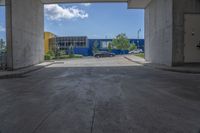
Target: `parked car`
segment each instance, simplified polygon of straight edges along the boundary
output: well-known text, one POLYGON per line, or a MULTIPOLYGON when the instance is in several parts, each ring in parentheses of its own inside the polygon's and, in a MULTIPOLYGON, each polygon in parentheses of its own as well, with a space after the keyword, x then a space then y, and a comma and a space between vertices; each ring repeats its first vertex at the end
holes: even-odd
POLYGON ((101 51, 99 52, 95 54, 94 53, 94 57, 98 58, 101 57, 111 57, 115 56, 115 54, 110 52, 105 51, 101 51))
POLYGON ((129 54, 137 54, 145 52, 141 49, 135 49, 137 50, 130 51, 129 54))

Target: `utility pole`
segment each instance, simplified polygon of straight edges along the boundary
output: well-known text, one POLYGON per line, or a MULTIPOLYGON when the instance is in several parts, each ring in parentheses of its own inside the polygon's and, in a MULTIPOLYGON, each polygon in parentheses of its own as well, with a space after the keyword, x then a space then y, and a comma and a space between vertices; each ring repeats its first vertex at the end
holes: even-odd
POLYGON ((137 32, 137 49, 139 46, 139 41, 140 37, 141 27, 137 32))

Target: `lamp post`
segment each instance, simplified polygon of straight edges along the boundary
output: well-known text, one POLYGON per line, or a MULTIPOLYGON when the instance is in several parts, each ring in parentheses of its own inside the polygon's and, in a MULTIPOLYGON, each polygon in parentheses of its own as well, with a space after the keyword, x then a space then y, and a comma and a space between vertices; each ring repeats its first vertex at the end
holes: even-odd
POLYGON ((141 27, 137 32, 137 49, 139 46, 139 41, 140 37, 141 27))

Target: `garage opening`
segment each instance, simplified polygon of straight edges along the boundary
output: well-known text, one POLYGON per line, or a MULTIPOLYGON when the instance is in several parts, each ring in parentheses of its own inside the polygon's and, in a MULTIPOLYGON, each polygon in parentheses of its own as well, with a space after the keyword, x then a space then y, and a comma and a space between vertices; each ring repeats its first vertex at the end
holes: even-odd
POLYGON ((5 16, 5 6, 0 5, 0 71, 3 70, 5 70, 7 65, 6 56, 7 51, 6 44, 6 26, 5 21, 6 23, 5 16))
MULTIPOLYGON (((80 62, 88 64, 94 60, 97 64, 92 65, 98 65, 97 61, 102 65, 100 62, 104 62, 108 64, 113 61, 112 56, 118 57, 122 57, 126 60, 125 56, 133 55, 144 58, 144 9, 127 9, 127 3, 73 3, 67 4, 46 4, 44 7, 44 14, 45 17, 44 22, 45 26, 44 33, 45 38, 44 43, 44 51, 46 60, 56 59, 60 59, 68 61, 75 58, 80 62), (111 57, 109 58, 101 58, 103 57, 111 57)), ((116 64, 124 64, 124 61, 120 61, 116 64)))

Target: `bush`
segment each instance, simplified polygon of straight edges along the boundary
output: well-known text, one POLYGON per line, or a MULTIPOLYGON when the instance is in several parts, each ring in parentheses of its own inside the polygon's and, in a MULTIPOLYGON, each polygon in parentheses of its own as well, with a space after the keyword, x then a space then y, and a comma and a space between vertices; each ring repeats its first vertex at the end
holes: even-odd
POLYGON ((131 44, 128 50, 131 51, 135 50, 136 48, 137 50, 137 46, 135 44, 131 44))
POLYGON ((51 60, 55 58, 55 55, 53 51, 48 51, 45 55, 45 57, 44 55, 45 60, 51 60))
POLYGON ((52 51, 47 52, 44 57, 45 59, 45 60, 60 59, 76 58, 82 58, 82 55, 73 54, 73 52, 72 52, 68 55, 66 55, 64 50, 59 50, 55 51, 55 53, 52 51))
POLYGON ((55 53, 52 51, 48 51, 47 54, 53 57, 55 57, 55 53))
POLYGON ((44 60, 51 60, 52 58, 53 57, 49 54, 45 54, 44 58, 46 59, 44 60))

